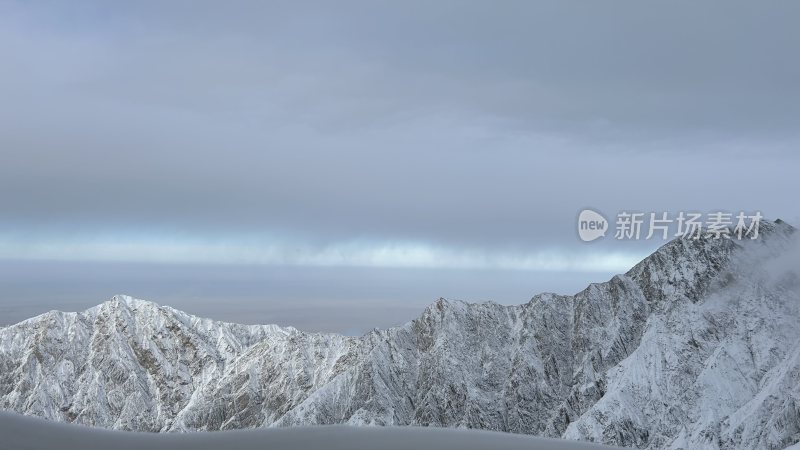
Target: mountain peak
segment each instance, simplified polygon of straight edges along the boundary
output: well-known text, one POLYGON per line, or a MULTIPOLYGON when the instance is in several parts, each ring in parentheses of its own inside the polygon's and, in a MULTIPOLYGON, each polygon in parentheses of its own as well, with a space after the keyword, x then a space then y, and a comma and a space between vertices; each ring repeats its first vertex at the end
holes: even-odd
POLYGON ((116 294, 109 299, 106 303, 111 303, 123 305, 130 308, 135 307, 144 306, 161 307, 157 303, 147 300, 140 299, 129 295, 121 294, 116 294))

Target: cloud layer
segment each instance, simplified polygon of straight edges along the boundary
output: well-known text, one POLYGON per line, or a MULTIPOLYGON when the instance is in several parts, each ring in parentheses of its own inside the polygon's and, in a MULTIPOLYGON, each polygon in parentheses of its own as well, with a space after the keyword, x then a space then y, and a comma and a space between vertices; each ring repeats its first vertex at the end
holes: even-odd
POLYGON ((182 264, 217 262, 270 265, 511 270, 612 273, 661 243, 579 242, 574 228, 577 211, 588 206, 611 216, 619 211, 747 210, 800 223, 796 198, 800 117, 799 5, 795 2, 671 2, 658 5, 624 1, 610 5, 568 1, 546 2, 231 2, 193 1, 117 3, 85 2, 8 2, 0 5, 0 179, 0 258, 8 260, 116 261, 182 264))

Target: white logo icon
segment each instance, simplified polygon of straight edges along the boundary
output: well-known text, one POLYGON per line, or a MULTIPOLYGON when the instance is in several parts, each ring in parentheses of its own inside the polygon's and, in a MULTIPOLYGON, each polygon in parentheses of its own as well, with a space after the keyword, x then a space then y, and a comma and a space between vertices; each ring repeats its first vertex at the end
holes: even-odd
POLYGON ((597 212, 590 209, 585 209, 580 212, 578 219, 578 233, 581 240, 585 242, 592 241, 604 236, 608 230, 608 222, 604 216, 597 212))

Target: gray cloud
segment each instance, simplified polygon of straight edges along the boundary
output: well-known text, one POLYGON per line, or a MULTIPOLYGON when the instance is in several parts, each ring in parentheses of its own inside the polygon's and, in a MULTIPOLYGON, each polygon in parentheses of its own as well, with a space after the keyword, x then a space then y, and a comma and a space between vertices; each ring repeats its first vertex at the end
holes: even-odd
POLYGON ((796 6, 725 3, 727 7, 631 4, 611 9, 604 5, 506 3, 503 7, 481 3, 378 5, 372 3, 296 8, 286 4, 252 4, 226 9, 215 3, 143 3, 131 10, 105 4, 30 6, 18 4, 5 8, 2 54, 10 69, 2 74, 2 190, 7 220, 91 222, 141 221, 156 225, 262 228, 376 234, 457 236, 467 241, 495 234, 523 240, 543 211, 559 222, 584 203, 619 208, 665 204, 671 207, 760 207, 784 214, 784 203, 765 194, 786 189, 785 159, 794 162, 800 104, 798 90, 796 6), (696 186, 730 185, 747 178, 760 180, 759 187, 734 197, 706 192, 702 202, 671 199, 689 197, 696 186), (658 180, 658 194, 626 191, 629 185, 648 185, 658 180))
POLYGON ((796 180, 800 100, 798 49, 800 8, 794 1, 769 4, 672 2, 667 4, 558 2, 284 2, 193 2, 93 2, 7 3, 0 7, 0 99, 0 239, 12 243, 101 235, 124 239, 222 242, 242 236, 294 241, 321 248, 342 242, 411 242, 490 253, 560 251, 572 254, 620 251, 638 254, 658 243, 578 242, 574 228, 575 212, 588 205, 612 215, 619 210, 756 210, 797 223, 796 180))

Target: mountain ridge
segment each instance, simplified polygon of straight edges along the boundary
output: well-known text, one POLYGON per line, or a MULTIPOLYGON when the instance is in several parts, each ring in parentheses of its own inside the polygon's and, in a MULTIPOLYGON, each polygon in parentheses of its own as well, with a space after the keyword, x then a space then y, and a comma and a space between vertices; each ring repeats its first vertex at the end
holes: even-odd
POLYGON ((121 295, 81 313, 49 312, 0 330, 0 408, 51 419, 119 429, 150 431, 187 431, 318 424, 409 425, 475 428, 575 439, 640 448, 781 448, 800 440, 798 421, 800 357, 790 351, 800 338, 793 326, 798 295, 797 276, 773 280, 763 266, 794 247, 795 229, 782 222, 762 223, 762 238, 753 241, 676 239, 667 243, 625 273, 571 295, 540 293, 524 304, 510 306, 439 299, 406 324, 351 337, 328 333, 310 333, 275 325, 241 325, 200 318, 169 307, 121 295))

